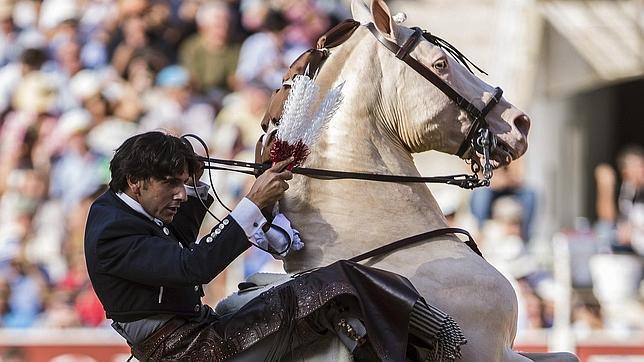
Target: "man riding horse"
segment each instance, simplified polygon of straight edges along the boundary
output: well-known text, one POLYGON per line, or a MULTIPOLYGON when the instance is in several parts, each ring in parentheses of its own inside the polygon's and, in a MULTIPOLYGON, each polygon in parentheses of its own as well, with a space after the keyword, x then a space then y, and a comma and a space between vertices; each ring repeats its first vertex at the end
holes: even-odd
MULTIPOLYGON (((204 169, 190 147, 183 139, 159 132, 150 132, 131 137, 118 148, 110 164, 112 178, 109 189, 93 203, 88 218, 85 239, 85 252, 91 281, 115 329, 132 347, 133 355, 140 360, 224 360, 242 352, 266 337, 274 335, 273 342, 251 353, 267 356, 269 360, 279 360, 299 345, 311 342, 329 331, 341 326, 355 356, 367 360, 379 355, 384 359, 397 360, 406 354, 406 339, 408 314, 421 299, 410 283, 391 273, 373 271, 355 264, 341 263, 326 269, 305 275, 270 290, 230 315, 219 315, 201 301, 203 284, 207 284, 259 237, 268 224, 261 210, 272 210, 275 202, 282 196, 293 173, 284 169, 293 158, 277 163, 259 176, 244 199, 204 237, 196 239, 208 206, 215 200, 207 194, 207 184, 195 184, 204 169), (358 321, 366 316, 374 322, 365 326, 358 321), (380 294, 380 300, 362 296, 373 292, 380 294), (399 328, 399 334, 383 333, 378 330, 390 331, 399 328)), ((456 325, 438 311, 425 309, 428 318, 439 318, 440 323, 432 333, 458 331, 456 325)), ((282 241, 268 238, 273 249, 280 250, 282 241)), ((446 356, 456 351, 441 352, 446 356)))

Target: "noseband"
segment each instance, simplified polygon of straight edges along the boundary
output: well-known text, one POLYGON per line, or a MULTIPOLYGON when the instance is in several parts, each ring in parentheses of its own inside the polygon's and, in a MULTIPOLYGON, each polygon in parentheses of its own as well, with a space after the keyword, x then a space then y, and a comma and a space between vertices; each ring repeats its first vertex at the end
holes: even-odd
MULTIPOLYGON (((489 181, 493 174, 490 162, 491 151, 496 147, 496 139, 490 131, 485 117, 499 102, 503 93, 502 89, 496 86, 494 96, 480 110, 451 87, 437 75, 410 55, 422 37, 431 43, 444 49, 469 70, 472 71, 467 64, 468 59, 448 42, 416 27, 412 28, 413 33, 401 47, 395 43, 383 37, 372 22, 365 25, 378 41, 394 54, 399 59, 406 63, 420 75, 439 89, 462 109, 472 117, 473 121, 467 134, 456 154, 461 158, 471 148, 483 155, 483 174, 485 186, 489 186, 489 181)), ((479 167, 476 162, 472 162, 472 170, 476 173, 479 167)))

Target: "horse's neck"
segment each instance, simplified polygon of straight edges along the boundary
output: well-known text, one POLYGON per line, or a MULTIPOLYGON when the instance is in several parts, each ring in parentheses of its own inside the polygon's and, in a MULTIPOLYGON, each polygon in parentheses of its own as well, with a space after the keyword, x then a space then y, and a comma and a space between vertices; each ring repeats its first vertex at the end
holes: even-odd
MULTIPOLYGON (((446 226, 442 213, 426 185, 422 184, 405 184, 355 180, 318 180, 297 175, 292 181, 281 208, 301 233, 305 246, 304 250, 290 254, 286 261, 287 271, 295 271, 330 263, 335 260, 349 258, 376 247, 401 238, 446 226)), ((318 143, 314 146, 305 166, 317 168, 385 174, 418 175, 412 156, 395 138, 380 117, 389 116, 376 105, 372 107, 362 105, 369 102, 371 85, 364 84, 355 86, 355 82, 343 91, 345 98, 342 106, 318 143)), ((342 79, 345 70, 336 73, 342 79)))

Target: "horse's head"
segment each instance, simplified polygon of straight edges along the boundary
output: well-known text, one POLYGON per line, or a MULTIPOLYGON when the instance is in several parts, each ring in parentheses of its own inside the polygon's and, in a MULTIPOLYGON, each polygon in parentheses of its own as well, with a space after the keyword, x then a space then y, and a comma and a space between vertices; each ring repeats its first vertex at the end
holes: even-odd
POLYGON ((461 54, 445 42, 417 29, 411 29, 396 23, 385 3, 380 0, 372 0, 370 9, 360 0, 354 0, 352 6, 353 18, 364 24, 373 23, 371 27, 372 37, 382 69, 381 96, 381 108, 378 112, 381 123, 411 152, 420 152, 432 149, 456 155, 463 144, 467 142, 459 155, 464 158, 471 158, 478 163, 481 156, 470 147, 467 138, 472 128, 479 128, 475 121, 476 115, 490 107, 489 113, 481 119, 482 124, 487 125, 497 145, 490 155, 492 167, 504 165, 521 156, 527 150, 527 136, 530 126, 530 118, 497 94, 495 88, 487 84, 465 67, 466 61, 459 56, 461 63, 452 54, 461 54), (450 95, 449 90, 441 89, 435 83, 442 83, 454 92, 450 95), (458 95, 465 101, 460 102, 458 95))

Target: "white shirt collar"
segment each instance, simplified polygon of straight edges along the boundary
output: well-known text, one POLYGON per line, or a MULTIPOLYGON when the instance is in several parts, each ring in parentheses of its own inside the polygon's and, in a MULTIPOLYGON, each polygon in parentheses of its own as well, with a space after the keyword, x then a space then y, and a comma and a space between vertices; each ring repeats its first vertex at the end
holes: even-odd
POLYGON ((163 222, 158 219, 153 217, 146 212, 140 203, 135 200, 125 193, 121 192, 116 192, 117 196, 131 208, 136 211, 148 218, 150 220, 154 222, 159 226, 163 226, 163 222))

